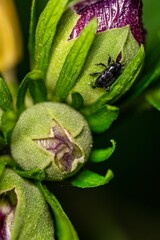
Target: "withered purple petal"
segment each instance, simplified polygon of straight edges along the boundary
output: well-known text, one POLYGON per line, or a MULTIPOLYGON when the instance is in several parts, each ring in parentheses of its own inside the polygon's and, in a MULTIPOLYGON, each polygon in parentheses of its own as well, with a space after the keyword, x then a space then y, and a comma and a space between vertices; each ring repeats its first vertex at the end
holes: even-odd
POLYGON ((97 32, 101 32, 106 30, 109 29, 115 28, 119 28, 123 27, 129 24, 133 35, 135 38, 139 43, 143 43, 144 41, 145 32, 143 27, 142 18, 142 1, 140 0, 86 0, 84 1, 76 4, 73 8, 80 16, 79 20, 78 21, 71 34, 71 39, 76 38, 82 30, 89 22, 92 18, 96 17, 98 21, 98 27, 97 32))
POLYGON ((71 170, 72 164, 77 155, 79 158, 78 154, 80 151, 76 145, 72 142, 70 140, 60 125, 54 120, 56 124, 52 129, 53 137, 40 139, 34 139, 34 141, 40 145, 48 151, 52 153, 55 157, 55 161, 57 166, 61 169, 67 172, 68 172, 71 170))

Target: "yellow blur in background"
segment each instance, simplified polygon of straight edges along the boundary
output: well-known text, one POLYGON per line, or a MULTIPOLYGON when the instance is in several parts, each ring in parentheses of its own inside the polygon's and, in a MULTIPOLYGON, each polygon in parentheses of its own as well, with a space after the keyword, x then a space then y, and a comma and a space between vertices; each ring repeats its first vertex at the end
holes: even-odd
POLYGON ((13 69, 20 60, 22 56, 22 40, 19 23, 18 20, 16 10, 14 4, 12 0, 0 0, 0 72, 5 75, 13 69))

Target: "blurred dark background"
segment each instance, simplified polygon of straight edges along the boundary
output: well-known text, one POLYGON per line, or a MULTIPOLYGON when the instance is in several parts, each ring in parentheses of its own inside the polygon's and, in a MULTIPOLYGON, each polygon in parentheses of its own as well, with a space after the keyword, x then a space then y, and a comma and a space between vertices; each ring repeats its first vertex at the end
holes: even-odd
MULTIPOLYGON (((117 143, 117 148, 113 155, 106 163, 102 163, 94 168, 99 172, 102 173, 109 168, 113 170, 115 177, 109 184, 102 187, 90 189, 82 189, 74 188, 65 183, 59 184, 52 183, 49 187, 53 190, 73 224, 77 230, 81 240, 160 240, 160 181, 159 177, 160 165, 160 142, 159 144, 160 129, 159 125, 160 121, 160 113, 152 108, 147 111, 139 112, 128 112, 125 116, 121 113, 118 119, 106 133, 102 135, 95 135, 94 137, 96 146, 106 147, 109 143, 109 139, 114 139, 117 143)), ((146 53, 147 65, 153 62, 149 55, 156 58, 160 50, 159 38, 160 34, 160 20, 159 16, 160 2, 156 0, 144 0, 144 20, 147 31, 146 53)), ((24 48, 24 56, 22 61, 17 68, 18 77, 20 81, 29 70, 29 64, 28 51, 27 47, 31 0, 23 1, 19 0, 15 0, 23 34, 24 48)), ((38 8, 42 9, 46 1, 38 1, 43 5, 38 8)), ((138 103, 135 107, 139 108, 138 103)))

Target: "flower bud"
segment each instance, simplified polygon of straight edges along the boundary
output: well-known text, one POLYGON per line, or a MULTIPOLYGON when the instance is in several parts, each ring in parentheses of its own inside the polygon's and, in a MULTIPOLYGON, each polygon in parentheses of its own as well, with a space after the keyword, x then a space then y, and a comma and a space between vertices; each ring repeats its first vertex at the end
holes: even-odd
POLYGON ((7 240, 22 240, 33 239, 37 240, 42 239, 54 240, 54 228, 53 221, 51 216, 47 205, 43 197, 38 188, 28 181, 23 179, 19 176, 12 170, 6 168, 3 173, 0 183, 0 239, 7 240))
POLYGON ((68 104, 74 105, 73 94, 77 92, 83 101, 83 108, 89 107, 94 104, 99 107, 105 104, 113 103, 128 91, 137 78, 143 66, 144 58, 144 49, 142 44, 144 41, 145 33, 142 22, 142 0, 126 0, 120 1, 110 0, 93 0, 89 1, 85 0, 78 3, 67 10, 65 14, 61 19, 53 45, 49 66, 47 72, 46 82, 49 93, 49 99, 59 101, 67 101, 68 104), (90 23, 96 19, 98 23, 97 31, 86 55, 81 51, 87 43, 88 34, 85 39, 81 42, 81 37, 90 23), (78 52, 76 46, 77 41, 81 43, 81 48, 78 52))
POLYGON ((32 170, 37 169, 44 170, 46 174, 46 179, 51 180, 61 180, 75 173, 86 161, 89 155, 92 143, 91 133, 86 121, 79 113, 70 107, 64 104, 47 102, 48 103, 40 103, 22 113, 13 131, 11 142, 11 149, 12 155, 15 160, 23 170, 32 170))

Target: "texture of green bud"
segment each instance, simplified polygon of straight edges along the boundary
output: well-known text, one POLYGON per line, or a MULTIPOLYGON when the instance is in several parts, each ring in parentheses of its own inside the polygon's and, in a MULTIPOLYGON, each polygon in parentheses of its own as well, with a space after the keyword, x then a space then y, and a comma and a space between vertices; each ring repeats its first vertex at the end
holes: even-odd
POLYGON ((90 152, 92 144, 92 139, 89 127, 86 121, 80 113, 65 104, 59 103, 44 102, 35 105, 22 113, 13 131, 11 142, 11 151, 14 159, 23 170, 30 170, 39 169, 45 171, 47 180, 61 180, 72 175, 79 170, 79 169, 86 161, 90 152))
POLYGON ((19 176, 12 170, 6 168, 1 178, 0 185, 0 239, 9 240, 26 240, 30 239, 39 240, 41 239, 54 240, 54 229, 53 220, 49 212, 48 206, 38 188, 30 182, 23 179, 19 176))

